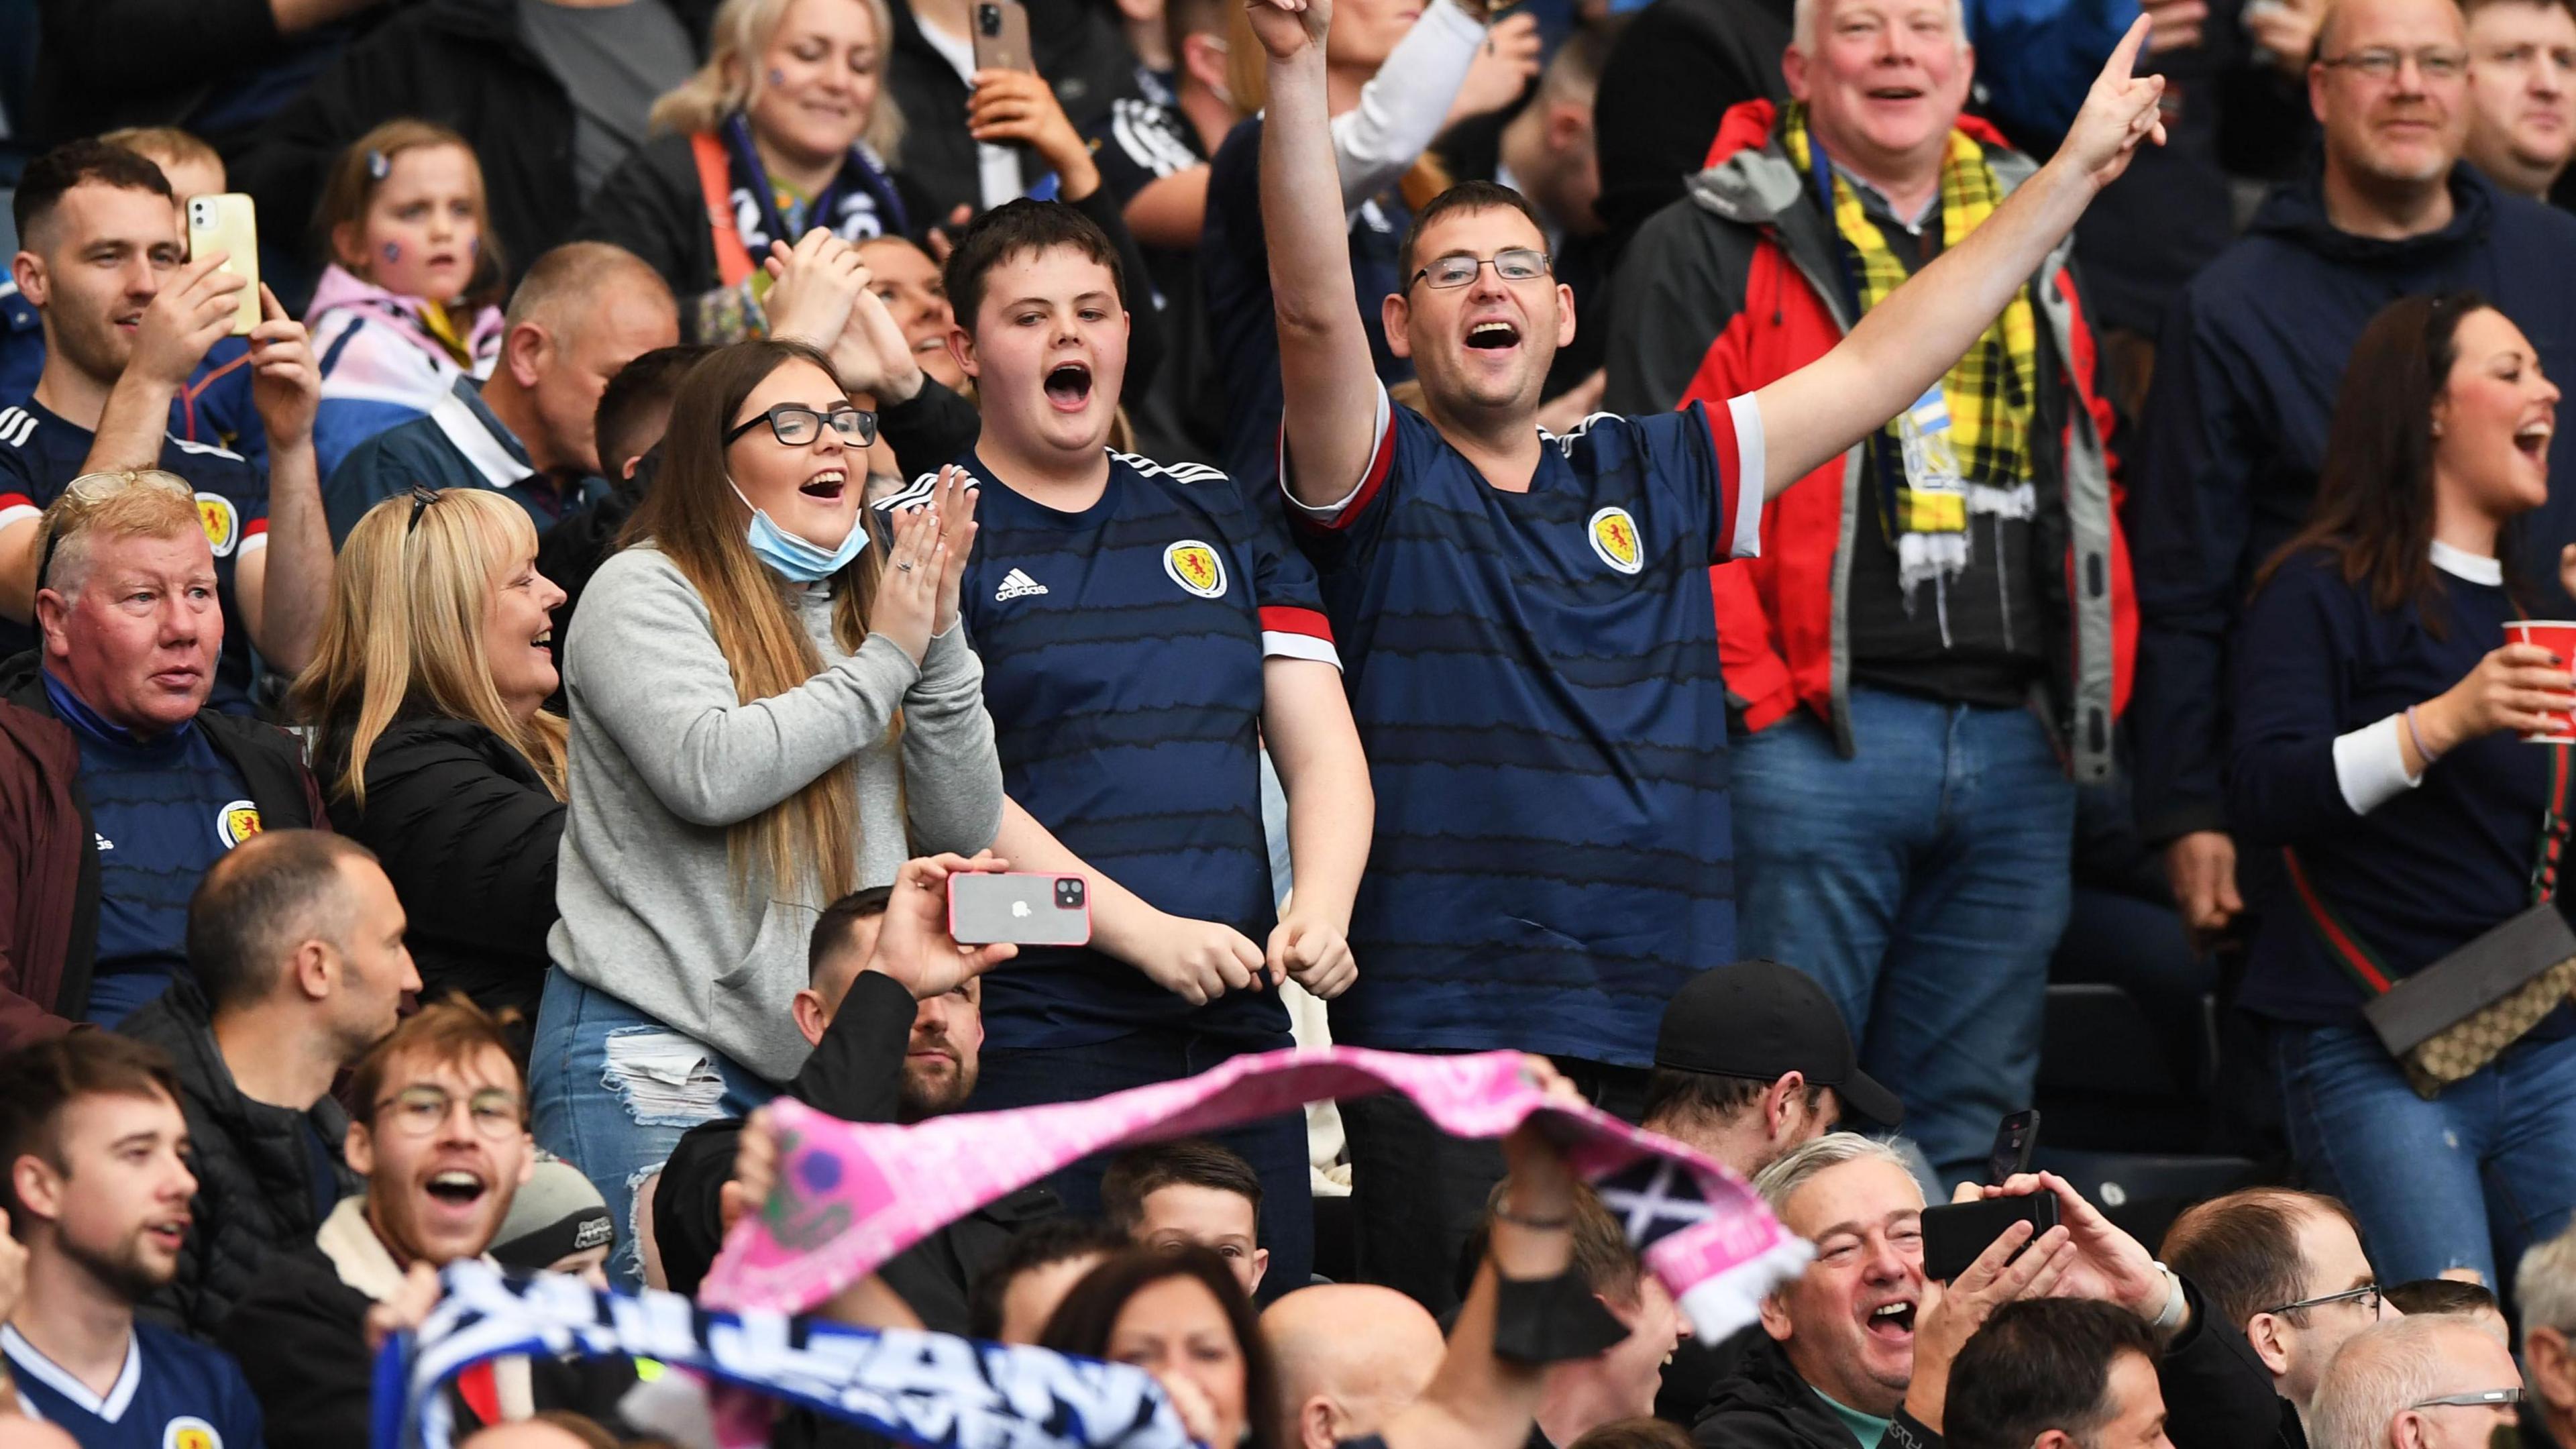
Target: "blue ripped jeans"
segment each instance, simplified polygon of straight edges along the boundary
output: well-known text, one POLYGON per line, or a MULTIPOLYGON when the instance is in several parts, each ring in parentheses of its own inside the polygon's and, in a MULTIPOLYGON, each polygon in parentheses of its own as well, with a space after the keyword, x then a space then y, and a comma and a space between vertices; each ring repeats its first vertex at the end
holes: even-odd
POLYGON ((607 993, 585 986, 558 968, 548 970, 536 1022, 529 1072, 531 1130, 538 1145, 577 1166, 600 1192, 618 1223, 618 1242, 606 1268, 615 1286, 633 1288, 643 1283, 635 1187, 659 1170, 688 1129, 705 1121, 744 1116, 775 1095, 775 1088, 736 1062, 607 993))
POLYGON ((2308 1187, 2340 1197, 2354 1210, 2380 1280, 2391 1283, 2431 1277, 2452 1267, 2474 1268, 2491 1288, 2513 1271, 2526 1247, 2558 1233, 2576 1206, 2576 1037, 2518 1042, 2487 1067, 2427 1102, 2416 1095, 2377 1037, 2363 1026, 2280 1026, 2272 1033, 2271 1050, 2284 1095, 2289 1136, 2308 1187))

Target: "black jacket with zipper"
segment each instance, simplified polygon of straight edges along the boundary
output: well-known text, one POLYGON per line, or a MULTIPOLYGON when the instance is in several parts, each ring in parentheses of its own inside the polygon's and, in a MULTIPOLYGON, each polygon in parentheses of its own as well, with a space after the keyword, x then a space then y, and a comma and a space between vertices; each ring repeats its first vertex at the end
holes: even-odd
MULTIPOLYGON (((234 171, 235 184, 255 197, 267 232, 292 246, 309 230, 328 171, 347 147, 380 122, 414 116, 453 128, 473 146, 481 166, 493 229, 510 277, 521 276, 540 253, 573 237, 583 206, 573 163, 574 108, 569 94, 520 32, 517 0, 426 0, 398 12, 336 58, 303 95, 272 117, 262 139, 234 171)), ((701 49, 716 0, 651 0, 668 6, 701 49)))
POLYGON ((320 1199, 336 1200, 363 1190, 363 1181, 345 1165, 342 1154, 349 1117, 328 1093, 303 1112, 251 1100, 241 1092, 213 1034, 210 1005, 192 978, 180 977, 157 999, 134 1012, 117 1030, 166 1051, 175 1062, 197 1190, 190 1204, 192 1223, 180 1254, 176 1276, 146 1303, 145 1312, 211 1343, 215 1328, 262 1278, 272 1257, 281 1252, 308 1251, 321 1224, 320 1199), (329 1182, 316 1182, 317 1168, 329 1172, 329 1182))
MULTIPOLYGON (((1766 1333, 1748 1337, 1734 1372, 1718 1381, 1691 1432, 1700 1449, 1864 1449, 1847 1426, 1791 1364, 1782 1345, 1766 1333)), ((1899 1407, 1883 1443, 1886 1449, 1942 1449, 1943 1439, 1899 1407)))
MULTIPOLYGON (((917 1005, 908 990, 887 974, 863 971, 855 978, 818 1045, 784 1092, 801 1102, 849 1122, 895 1122, 904 1060, 917 1005)), ((1022 1226, 1063 1210, 1052 1189, 1031 1185, 957 1219, 885 1263, 879 1274, 933 1332, 967 1333, 967 1289, 1022 1226)), ((681 1139, 661 1173, 653 1200, 655 1240, 672 1290, 694 1295, 722 1240, 718 1206, 721 1187, 731 1176, 742 1120, 723 1119, 694 1127, 681 1139)))
POLYGON ((546 938, 558 916, 555 901, 556 866, 567 811, 522 753, 481 724, 437 715, 411 714, 399 718, 380 735, 367 756, 364 807, 338 786, 346 761, 346 731, 326 730, 316 742, 318 772, 327 783, 333 826, 376 853, 408 916, 405 938, 421 977, 424 1001, 460 991, 488 1010, 512 1008, 532 1022, 548 964, 546 938))

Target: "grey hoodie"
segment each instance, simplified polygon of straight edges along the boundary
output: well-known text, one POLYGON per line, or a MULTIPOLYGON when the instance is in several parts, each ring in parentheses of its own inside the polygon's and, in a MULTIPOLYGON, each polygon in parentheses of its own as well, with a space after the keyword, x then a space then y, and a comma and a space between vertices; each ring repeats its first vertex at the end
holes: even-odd
POLYGON ((858 809, 857 882, 888 884, 915 842, 920 850, 972 853, 991 843, 999 823, 1004 789, 978 661, 958 627, 931 642, 920 667, 882 635, 848 655, 832 639, 828 589, 803 590, 796 608, 826 667, 798 688, 742 705, 712 632, 707 604, 669 558, 646 543, 614 555, 593 577, 563 671, 570 708, 568 803, 550 951, 556 966, 778 1083, 790 1079, 809 1051, 789 1012, 794 993, 807 983, 807 939, 823 905, 806 885, 783 890, 756 881, 746 901, 729 870, 726 828, 770 807, 845 760, 854 768, 858 809), (895 711, 903 712, 899 757, 887 734, 895 711))

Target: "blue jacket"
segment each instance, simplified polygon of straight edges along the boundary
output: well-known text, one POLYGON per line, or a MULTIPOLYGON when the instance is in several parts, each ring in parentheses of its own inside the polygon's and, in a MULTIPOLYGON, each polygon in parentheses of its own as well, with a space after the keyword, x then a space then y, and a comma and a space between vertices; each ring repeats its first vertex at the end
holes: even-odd
MULTIPOLYGON (((247 340, 228 336, 217 342, 172 402, 169 434, 184 441, 209 443, 239 454, 265 472, 268 441, 252 400, 247 340)), ((17 405, 31 398, 44 368, 45 347, 39 310, 22 295, 14 282, 0 277, 0 406, 17 405)))
POLYGON ((322 495, 335 550, 373 505, 419 486, 434 490, 480 486, 498 490, 528 511, 541 537, 564 515, 607 494, 606 480, 590 476, 563 485, 536 470, 524 445, 482 401, 478 380, 462 375, 428 413, 376 434, 354 447, 323 481, 322 495))
MULTIPOLYGON (((2127 527, 2141 618, 2139 664, 2130 717, 2138 747, 2136 805, 2141 832, 2155 844, 2192 830, 2226 828, 2227 647, 2256 569, 2307 519, 2343 366, 2364 325, 2387 303, 2410 294, 2473 288, 2526 332, 2551 377, 2576 378, 2576 217, 2500 191, 2464 164, 2450 178, 2456 214, 2440 231, 2396 241, 2355 237, 2329 224, 2317 174, 2282 187, 2265 202, 2247 233, 2188 285, 2168 315, 2130 483, 2127 527)), ((2576 535, 2576 488, 2560 489, 2526 522, 2520 567, 2541 617, 2566 617, 2573 605, 2557 586, 2557 549, 2576 535)), ((2552 474, 2576 478, 2574 428, 2552 440, 2552 474)))

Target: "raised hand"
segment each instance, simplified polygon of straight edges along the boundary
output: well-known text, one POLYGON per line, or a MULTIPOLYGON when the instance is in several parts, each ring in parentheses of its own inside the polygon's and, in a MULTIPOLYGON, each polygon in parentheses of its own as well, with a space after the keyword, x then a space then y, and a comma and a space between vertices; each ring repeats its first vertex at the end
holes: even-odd
MULTIPOLYGON (((932 509, 917 508, 888 515, 892 542, 868 613, 871 631, 886 636, 918 666, 925 655, 937 604, 937 582, 946 562, 939 543, 939 525, 932 509)), ((862 526, 863 520, 854 520, 852 527, 862 526)))
POLYGON ((243 276, 220 270, 227 255, 218 252, 177 266, 145 309, 139 323, 127 370, 147 380, 172 387, 183 385, 214 344, 230 334, 240 291, 247 283, 243 276))
POLYGON ((2142 14, 2117 46, 2094 81, 2086 99, 2051 164, 2065 164, 2088 177, 2098 191, 2121 175, 2140 142, 2152 139, 2159 146, 2166 140, 2159 105, 2165 82, 2162 76, 2136 76, 2133 67, 2152 27, 2152 19, 2142 14))
POLYGON ((1331 16, 1331 0, 1246 0, 1249 23, 1266 51, 1274 60, 1288 60, 1310 49, 1320 57, 1331 16))
POLYGON ((321 378, 305 324, 290 318, 270 288, 260 285, 262 319, 249 336, 253 402, 273 447, 295 445, 310 438, 318 408, 321 378))
POLYGON ((951 465, 942 467, 929 509, 938 521, 938 535, 943 561, 937 584, 934 636, 945 635, 958 619, 962 578, 978 527, 974 518, 979 492, 964 469, 951 465))
POLYGON ((765 305, 770 337, 800 341, 820 349, 831 350, 841 338, 857 298, 865 293, 872 278, 856 247, 820 227, 809 230, 792 248, 775 240, 763 266, 774 282, 765 305))
POLYGON ((1542 43, 1536 17, 1520 11, 1493 24, 1483 45, 1476 52, 1443 126, 1497 111, 1518 101, 1541 66, 1542 43))
POLYGON ((957 943, 949 931, 945 889, 948 879, 955 874, 1007 871, 1010 863, 986 850, 971 858, 950 854, 910 859, 898 872, 876 944, 863 970, 884 973, 906 987, 917 1002, 942 995, 1017 955, 1018 946, 1006 942, 970 947, 957 943))
POLYGON ((1999 1305, 2025 1297, 2042 1297, 2056 1291, 2077 1260, 2077 1249, 2066 1226, 2053 1227, 2033 1241, 2030 1223, 2017 1220, 1947 1287, 1927 1280, 1917 1307, 1914 1374, 1904 1405, 1910 1415, 1937 1432, 1943 1419, 1950 1362, 1999 1305))
POLYGON ((982 69, 975 72, 968 111, 968 131, 977 141, 990 144, 1025 144, 1035 150, 1058 175, 1061 197, 1077 201, 1098 188, 1099 176, 1088 147, 1070 121, 1048 83, 1034 72, 1012 69, 982 69))
POLYGON ((854 298, 844 328, 830 348, 830 360, 841 384, 852 393, 869 395, 880 409, 912 400, 922 389, 922 372, 899 325, 892 317, 882 297, 869 287, 854 298))

